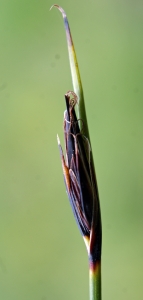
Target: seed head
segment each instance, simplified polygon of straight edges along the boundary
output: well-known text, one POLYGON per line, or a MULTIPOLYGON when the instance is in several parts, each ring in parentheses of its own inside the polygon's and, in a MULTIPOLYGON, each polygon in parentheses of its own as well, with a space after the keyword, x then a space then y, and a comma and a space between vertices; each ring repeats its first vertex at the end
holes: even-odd
POLYGON ((65 151, 65 157, 64 157, 62 148, 58 136, 58 142, 62 163, 63 172, 66 189, 68 196, 73 212, 75 218, 81 233, 85 241, 89 255, 91 256, 93 261, 97 261, 100 260, 101 254, 101 222, 99 200, 98 189, 95 174, 91 150, 90 143, 88 139, 84 134, 84 121, 77 119, 75 108, 78 104, 78 100, 76 94, 70 91, 65 94, 66 107, 66 111, 64 113, 64 129, 65 151), (82 125, 80 130, 79 121, 82 125))

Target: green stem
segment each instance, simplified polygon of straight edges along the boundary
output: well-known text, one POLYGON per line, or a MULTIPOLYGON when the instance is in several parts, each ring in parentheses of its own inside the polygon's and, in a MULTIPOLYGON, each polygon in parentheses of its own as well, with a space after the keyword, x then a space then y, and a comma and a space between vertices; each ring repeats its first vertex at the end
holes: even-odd
MULTIPOLYGON (((70 65, 72 81, 73 85, 73 89, 78 98, 78 106, 77 106, 79 121, 83 120, 80 124, 83 132, 82 132, 86 138, 90 141, 88 126, 85 107, 83 92, 81 80, 76 55, 72 38, 68 21, 65 11, 58 5, 56 4, 52 6, 56 7, 62 14, 63 18, 65 27, 66 35, 68 50, 70 65)), ((95 260, 90 257, 89 260, 89 282, 90 300, 101 300, 101 262, 97 261, 95 264, 95 260)), ((94 234, 93 233, 95 229, 98 229, 101 235, 101 233, 100 214, 100 206, 98 213, 99 213, 98 218, 99 218, 98 227, 99 228, 96 228, 98 224, 93 224, 95 223, 95 215, 96 213, 95 208, 95 204, 94 202, 93 209, 93 223, 92 221, 93 230, 91 230, 90 239, 89 238, 85 236, 83 237, 86 245, 88 254, 92 252, 90 251, 93 247, 93 243, 95 242, 94 234)), ((91 171, 93 178, 92 177, 94 184, 93 190, 95 190, 94 198, 97 202, 96 205, 96 209, 98 204, 99 207, 99 199, 97 186, 96 181, 96 177, 94 169, 93 157, 91 149, 91 145, 90 148, 87 152, 88 157, 89 155, 89 151, 90 149, 90 161, 91 171)), ((101 238, 99 236, 99 244, 101 238)), ((97 236, 97 231, 96 234, 97 236)))
POLYGON ((89 265, 89 295, 90 295, 89 299, 92 300, 101 300, 101 262, 96 263, 94 266, 89 265))

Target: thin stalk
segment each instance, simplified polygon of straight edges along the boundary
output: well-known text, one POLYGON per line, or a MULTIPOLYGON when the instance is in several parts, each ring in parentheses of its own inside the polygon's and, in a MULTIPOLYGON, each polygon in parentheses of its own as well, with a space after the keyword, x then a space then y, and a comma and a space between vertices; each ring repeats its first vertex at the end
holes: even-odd
POLYGON ((101 290, 101 260, 94 262, 94 259, 90 253, 90 240, 86 237, 84 237, 84 241, 87 249, 89 262, 89 300, 100 300, 102 299, 101 290))
POLYGON ((89 262, 89 292, 90 300, 100 300, 101 298, 101 262, 99 262, 97 263, 93 265, 92 266, 89 262))

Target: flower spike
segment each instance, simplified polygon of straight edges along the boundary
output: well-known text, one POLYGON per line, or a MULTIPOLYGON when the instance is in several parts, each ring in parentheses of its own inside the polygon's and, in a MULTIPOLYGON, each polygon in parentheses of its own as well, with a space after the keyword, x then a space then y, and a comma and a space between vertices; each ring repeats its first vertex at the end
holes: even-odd
POLYGON ((79 121, 76 116, 75 107, 77 104, 77 96, 74 92, 70 91, 65 94, 66 110, 64 113, 64 128, 65 148, 66 154, 64 158, 62 148, 58 137, 58 144, 60 152, 61 159, 64 178, 67 193, 73 212, 74 216, 78 226, 85 243, 87 250, 89 259, 90 277, 90 287, 91 295, 94 294, 94 298, 90 298, 93 300, 100 300, 100 293, 101 289, 100 284, 100 273, 101 251, 101 221, 99 201, 98 190, 94 171, 94 167, 90 158, 91 154, 91 149, 90 144, 87 138, 81 131, 79 125, 79 121))

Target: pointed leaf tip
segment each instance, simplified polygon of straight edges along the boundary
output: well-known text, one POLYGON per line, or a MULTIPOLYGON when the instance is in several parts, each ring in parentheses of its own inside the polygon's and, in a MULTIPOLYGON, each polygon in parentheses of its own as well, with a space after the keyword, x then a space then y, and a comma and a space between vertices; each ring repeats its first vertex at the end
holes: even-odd
MULTIPOLYGON (((68 50, 70 64, 71 74, 73 86, 74 93, 77 95, 78 100, 78 104, 79 104, 77 108, 79 120, 80 118, 84 123, 84 133, 89 140, 90 140, 89 136, 87 120, 86 116, 86 112, 85 108, 83 91, 82 86, 79 69, 74 46, 70 29, 66 13, 65 12, 62 7, 61 8, 58 4, 54 4, 51 8, 55 7, 61 12, 64 22, 65 29, 66 33, 66 35, 68 50)), ((79 122, 79 126, 81 126, 81 122, 79 122)))
POLYGON ((66 18, 66 14, 62 7, 61 7, 57 4, 55 4, 51 6, 50 10, 54 7, 56 7, 62 14, 64 19, 65 16, 66 18))

